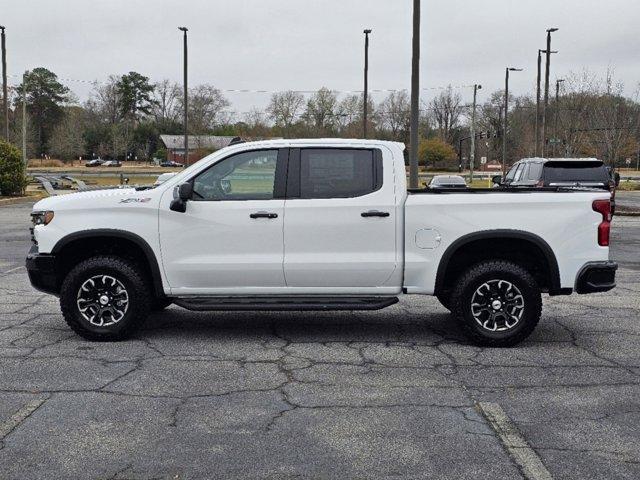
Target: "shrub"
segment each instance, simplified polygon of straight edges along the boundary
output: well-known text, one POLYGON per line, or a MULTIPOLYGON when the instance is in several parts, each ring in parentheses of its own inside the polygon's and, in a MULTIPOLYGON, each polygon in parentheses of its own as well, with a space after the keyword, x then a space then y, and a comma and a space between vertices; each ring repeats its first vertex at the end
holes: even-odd
POLYGON ((30 159, 27 163, 28 167, 63 167, 66 165, 63 161, 56 159, 30 159))
POLYGON ((0 140, 0 194, 5 195, 18 195, 22 193, 27 183, 20 151, 11 144, 3 140, 0 140))
POLYGON ((434 137, 433 139, 424 139, 420 141, 418 148, 418 154, 419 164, 423 166, 435 168, 451 167, 455 167, 456 153, 453 147, 447 143, 434 137))

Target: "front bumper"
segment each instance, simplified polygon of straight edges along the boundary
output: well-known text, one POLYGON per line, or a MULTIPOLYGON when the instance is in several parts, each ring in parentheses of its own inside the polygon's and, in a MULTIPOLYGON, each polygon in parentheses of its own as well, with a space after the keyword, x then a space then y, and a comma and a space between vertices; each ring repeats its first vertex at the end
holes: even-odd
POLYGON ((618 267, 618 263, 611 261, 605 261, 601 262, 590 262, 584 265, 577 276, 576 283, 576 292, 580 294, 600 292, 608 291, 612 289, 616 286, 615 279, 615 273, 618 267))
POLYGON ((26 257, 26 267, 30 281, 33 287, 40 291, 51 294, 58 295, 58 286, 57 277, 55 271, 55 256, 48 254, 39 254, 37 245, 33 245, 26 257))

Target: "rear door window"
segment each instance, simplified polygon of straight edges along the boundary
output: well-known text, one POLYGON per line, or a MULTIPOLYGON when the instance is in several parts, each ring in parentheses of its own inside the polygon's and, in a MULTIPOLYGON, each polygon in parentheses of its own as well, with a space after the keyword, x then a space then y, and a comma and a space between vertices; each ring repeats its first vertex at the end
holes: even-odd
POLYGON ((541 163, 531 163, 529 169, 529 171, 527 177, 530 180, 535 181, 539 181, 541 178, 542 174, 542 170, 543 168, 541 163))
POLYGON ((311 149, 301 149, 299 167, 299 196, 306 199, 319 198, 346 198, 366 195, 380 188, 382 181, 382 165, 381 156, 375 154, 374 150, 362 149, 341 149, 335 148, 311 149))

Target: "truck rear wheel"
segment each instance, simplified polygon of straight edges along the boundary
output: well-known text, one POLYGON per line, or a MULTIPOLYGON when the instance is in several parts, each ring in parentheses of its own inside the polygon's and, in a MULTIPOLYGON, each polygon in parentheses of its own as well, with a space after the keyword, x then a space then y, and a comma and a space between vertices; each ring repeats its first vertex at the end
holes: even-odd
POLYGON ((459 279, 453 294, 451 304, 456 317, 468 337, 475 343, 482 346, 497 347, 509 347, 517 344, 529 336, 539 322, 542 307, 541 292, 535 280, 530 273, 518 265, 507 261, 486 261, 473 266, 459 279))
POLYGON ((60 302, 62 313, 68 325, 79 335, 86 339, 94 341, 114 341, 127 338, 146 320, 151 304, 151 292, 137 266, 119 257, 111 256, 97 256, 82 261, 69 272, 63 282, 60 294, 60 302))

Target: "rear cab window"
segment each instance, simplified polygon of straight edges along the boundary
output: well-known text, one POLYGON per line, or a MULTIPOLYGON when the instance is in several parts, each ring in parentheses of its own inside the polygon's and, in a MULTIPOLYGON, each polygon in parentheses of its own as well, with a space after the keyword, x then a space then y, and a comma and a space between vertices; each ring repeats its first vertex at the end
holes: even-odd
POLYGON ((610 178, 605 166, 602 162, 595 162, 567 161, 563 162, 555 161, 549 161, 544 166, 544 179, 547 184, 560 183, 595 183, 608 185, 610 178))

